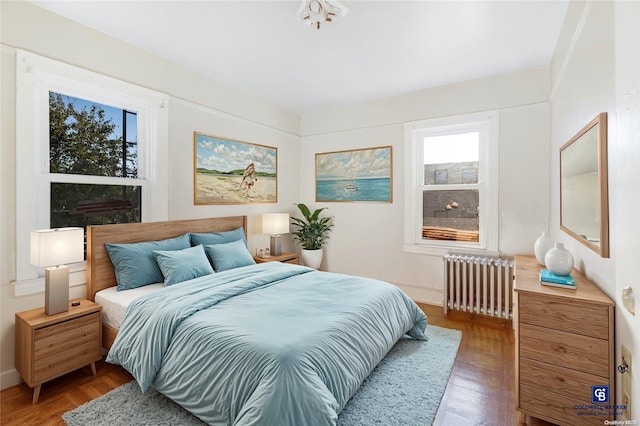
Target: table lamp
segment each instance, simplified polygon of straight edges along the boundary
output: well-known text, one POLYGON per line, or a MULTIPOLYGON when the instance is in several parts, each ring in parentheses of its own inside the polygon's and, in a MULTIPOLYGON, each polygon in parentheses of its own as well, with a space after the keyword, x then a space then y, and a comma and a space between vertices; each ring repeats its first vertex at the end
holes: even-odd
POLYGON ((281 234, 285 234, 289 233, 289 214, 283 213, 274 213, 270 214, 266 214, 262 215, 262 232, 271 235, 270 240, 270 255, 276 256, 281 254, 281 234))
POLYGON ((31 231, 30 238, 30 263, 35 266, 45 268, 45 314, 50 315, 68 311, 69 293, 69 270, 66 264, 84 261, 84 232, 83 228, 68 227, 64 228, 31 231))

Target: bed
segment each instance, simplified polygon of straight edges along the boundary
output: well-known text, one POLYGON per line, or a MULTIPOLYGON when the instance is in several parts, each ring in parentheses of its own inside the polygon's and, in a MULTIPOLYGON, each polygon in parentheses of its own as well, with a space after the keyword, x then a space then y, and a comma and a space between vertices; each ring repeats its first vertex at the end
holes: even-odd
MULTIPOLYGON (((313 270, 303 266, 269 262, 259 264, 245 264, 159 288, 129 302, 121 326, 104 324, 104 346, 109 349, 107 361, 121 365, 132 373, 143 391, 153 387, 207 423, 215 425, 334 425, 340 412, 367 376, 404 334, 425 341, 426 316, 398 287, 381 281, 313 270)), ((88 233, 88 295, 93 300, 99 299, 96 294, 116 286, 116 273, 105 245, 156 241, 180 236, 186 233, 224 233, 241 228, 246 239, 246 216, 222 218, 90 227, 88 233)), ((216 267, 219 259, 212 254, 209 258, 216 267)), ((226 245, 213 246, 218 254, 226 245)))

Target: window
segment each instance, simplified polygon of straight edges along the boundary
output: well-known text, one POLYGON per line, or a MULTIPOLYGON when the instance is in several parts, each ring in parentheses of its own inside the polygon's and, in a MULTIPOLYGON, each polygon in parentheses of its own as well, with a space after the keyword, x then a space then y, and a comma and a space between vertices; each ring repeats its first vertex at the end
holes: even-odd
POLYGON ((49 160, 50 192, 50 214, 49 227, 54 228, 73 226, 86 228, 87 225, 140 222, 142 185, 129 183, 127 178, 138 179, 137 113, 123 109, 49 91, 49 160), (102 184, 98 181, 93 182, 95 176, 118 178, 113 180, 113 184, 102 184), (84 183, 66 182, 72 176, 82 177, 84 183))
POLYGON ((497 252, 497 115, 493 113, 483 113, 410 123, 406 124, 406 159, 405 247, 408 251, 441 254, 449 250, 497 252))
MULTIPOLYGON (((17 273, 16 296, 42 291, 43 281, 38 276, 38 270, 29 264, 29 234, 31 230, 70 226, 84 226, 94 224, 166 220, 168 215, 168 181, 166 172, 168 164, 168 116, 166 95, 23 51, 17 51, 16 104, 17 273)), ((70 282, 84 284, 84 264, 71 268, 70 282), (75 278, 74 271, 80 271, 75 278)))

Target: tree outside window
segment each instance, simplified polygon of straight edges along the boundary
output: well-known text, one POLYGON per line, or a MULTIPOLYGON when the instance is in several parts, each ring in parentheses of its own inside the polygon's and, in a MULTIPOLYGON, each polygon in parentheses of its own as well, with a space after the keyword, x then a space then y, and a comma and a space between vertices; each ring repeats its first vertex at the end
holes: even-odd
POLYGON ((50 227, 81 226, 115 223, 141 222, 141 186, 123 181, 129 179, 137 179, 138 173, 137 113, 53 92, 49 92, 49 167, 52 178, 50 185, 50 227), (122 182, 111 180, 107 183, 100 183, 100 177, 121 178, 122 182))

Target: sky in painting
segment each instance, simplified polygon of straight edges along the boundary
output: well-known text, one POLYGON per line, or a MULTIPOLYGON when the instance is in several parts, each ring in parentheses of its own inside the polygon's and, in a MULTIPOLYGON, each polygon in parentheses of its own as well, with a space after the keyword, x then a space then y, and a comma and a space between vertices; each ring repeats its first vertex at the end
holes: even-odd
POLYGON ((253 162, 257 172, 267 173, 275 175, 277 170, 277 149, 275 148, 234 141, 207 135, 200 134, 196 134, 196 148, 197 152, 196 161, 196 167, 211 170, 217 170, 221 172, 230 172, 234 170, 244 170, 249 164, 253 162))
POLYGON ((328 153, 316 154, 316 176, 318 180, 347 179, 388 178, 391 176, 391 147, 376 148, 328 153))

